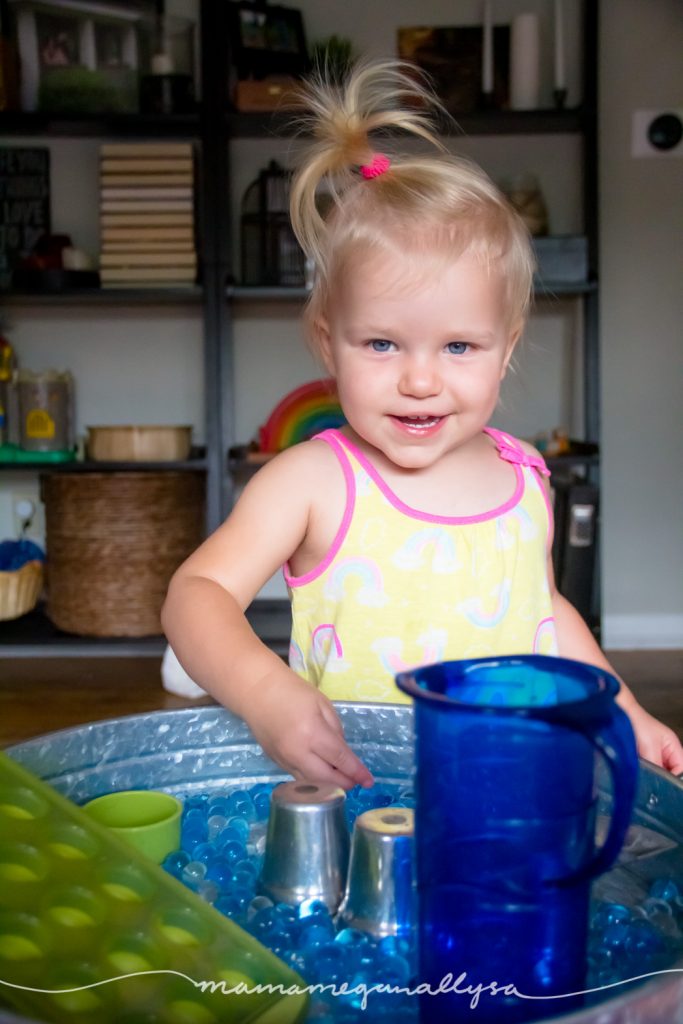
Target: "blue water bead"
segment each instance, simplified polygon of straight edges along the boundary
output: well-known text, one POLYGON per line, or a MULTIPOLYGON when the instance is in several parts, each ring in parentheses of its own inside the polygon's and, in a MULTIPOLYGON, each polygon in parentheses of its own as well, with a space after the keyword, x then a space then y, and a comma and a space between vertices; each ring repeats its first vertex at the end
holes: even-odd
POLYGON ((183 869, 190 861, 190 855, 184 850, 177 850, 167 855, 162 864, 162 868, 175 877, 179 879, 183 869))
POLYGON ((287 929, 283 927, 271 928, 265 935, 260 936, 261 941, 276 955, 281 957, 294 949, 294 938, 291 932, 287 929))
POLYGON ((244 859, 233 863, 233 873, 243 872, 251 876, 255 883, 255 881, 259 874, 259 869, 253 860, 244 859))
POLYGON ((602 938, 604 945, 608 948, 617 949, 623 947, 625 943, 631 926, 629 922, 625 921, 614 921, 605 927, 602 938))
POLYGON ((409 980, 411 975, 411 968, 408 960, 402 956, 390 956, 382 957, 380 961, 382 976, 381 980, 384 984, 396 986, 407 986, 409 980))
POLYGON ((228 811, 230 816, 236 816, 241 818, 248 822, 256 821, 257 815, 253 800, 249 793, 244 790, 238 790, 229 795, 228 802, 228 811))
POLYGON ((192 810, 197 809, 205 811, 209 801, 209 796, 205 793, 200 793, 198 794, 192 794, 184 799, 184 809, 186 813, 192 810))
POLYGON ((258 820, 264 820, 268 818, 270 810, 271 798, 270 792, 261 791, 252 796, 254 806, 258 820))
POLYGON ((277 925, 278 921, 277 910, 273 904, 269 907, 264 907, 248 918, 248 930, 257 937, 263 940, 268 933, 277 925))
POLYGON ((363 966, 367 967, 368 963, 364 964, 364 955, 370 943, 367 934, 353 928, 344 928, 335 935, 335 941, 344 947, 347 955, 347 959, 350 969, 355 969, 363 966))
POLYGON ((212 797, 208 803, 207 812, 207 817, 217 815, 229 818, 231 814, 230 807, 230 801, 228 796, 217 795, 217 796, 212 797))
POLYGON ((216 909, 228 917, 239 922, 243 920, 245 916, 245 906, 237 893, 233 892, 220 894, 214 905, 216 909))
POLYGON ((247 851, 250 856, 256 856, 261 854, 265 851, 267 828, 267 821, 256 821, 251 824, 247 846, 247 851))
POLYGON ((245 847, 246 839, 241 831, 228 824, 216 837, 213 841, 216 849, 220 851, 223 847, 229 843, 235 843, 245 847))
POLYGON ((198 844, 194 847, 192 853, 193 860, 204 863, 207 867, 217 859, 218 853, 213 843, 207 842, 198 844))
POLYGON ((343 981, 348 981, 349 972, 347 955, 343 945, 339 945, 334 942, 328 942, 327 944, 307 950, 305 957, 306 967, 306 978, 311 979, 316 983, 340 985, 343 981))
POLYGON ((220 894, 220 889, 216 882, 211 880, 206 879, 199 883, 196 890, 198 896, 207 903, 214 904, 220 894))
POLYGON ((414 950, 409 940, 405 938, 397 936, 389 935, 378 941, 378 951, 381 956, 397 956, 409 961, 414 952, 414 950))
POLYGON ((395 788, 385 783, 377 783, 372 787, 365 791, 370 797, 372 807, 379 808, 389 806, 392 804, 397 795, 395 788))
POLYGON ((315 917, 307 919, 300 923, 298 935, 299 948, 306 951, 317 949, 330 943, 334 938, 334 930, 333 926, 325 924, 322 918, 318 921, 315 917))
POLYGON ((319 897, 311 897, 302 901, 297 908, 298 915, 300 919, 315 917, 319 917, 332 922, 332 917, 328 907, 319 897))
POLYGON ((238 833, 239 841, 246 845, 249 838, 250 830, 250 823, 243 817, 242 817, 233 813, 228 817, 227 826, 228 829, 232 828, 238 833))
POLYGON ((633 960, 643 963, 654 956, 664 951, 665 945, 663 937, 651 922, 643 920, 634 921, 629 925, 623 948, 633 960))
POLYGON ((658 899, 662 899, 670 903, 679 903, 681 899, 680 889, 676 882, 671 879, 656 879, 652 884, 649 891, 650 896, 658 899))
POLYGON ((211 814, 207 819, 207 823, 208 837, 209 841, 214 841, 226 827, 228 819, 225 816, 216 814, 211 814))
POLYGON ((248 906, 248 916, 250 921, 258 912, 264 909, 271 908, 275 906, 274 902, 268 897, 264 895, 258 895, 253 897, 248 906))
POLYGON ((216 848, 219 855, 233 867, 238 863, 246 859, 246 850, 243 844, 234 840, 219 844, 216 848))
POLYGON ((206 822, 203 818, 201 819, 192 819, 189 821, 183 821, 181 825, 181 845, 188 849, 192 846, 200 842, 206 842, 208 835, 208 830, 206 822))
POLYGON ((207 867, 203 862, 195 861, 190 861, 182 870, 180 879, 184 884, 195 890, 199 884, 203 881, 206 875, 207 867))
POLYGON ((232 872, 229 884, 231 888, 241 888, 250 893, 250 899, 255 895, 256 880, 251 873, 240 869, 232 872))
POLYGON ((275 910, 279 921, 285 926, 289 928, 294 928, 298 927, 299 920, 298 913, 296 908, 286 903, 280 902, 275 905, 275 910))
POLYGON ((233 878, 233 871, 232 866, 228 860, 222 857, 218 856, 212 859, 208 866, 206 875, 206 879, 214 882, 222 889, 226 889, 230 884, 233 878))
POLYGON ((611 924, 624 923, 630 921, 633 915, 631 910, 623 905, 612 903, 598 903, 592 913, 590 923, 590 929, 601 932, 611 924))
POLYGON ((205 806, 200 807, 196 806, 185 810, 182 817, 182 822, 184 826, 196 823, 202 824, 206 822, 207 815, 205 806))

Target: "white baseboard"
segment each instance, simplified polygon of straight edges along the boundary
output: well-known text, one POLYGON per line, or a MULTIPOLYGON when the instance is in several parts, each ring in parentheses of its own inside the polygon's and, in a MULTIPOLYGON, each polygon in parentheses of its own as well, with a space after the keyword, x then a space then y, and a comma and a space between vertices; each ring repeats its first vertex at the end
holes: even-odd
POLYGON ((642 615, 605 615, 603 619, 602 642, 603 648, 611 650, 661 649, 683 649, 683 614, 670 614, 656 615, 644 614, 642 615))

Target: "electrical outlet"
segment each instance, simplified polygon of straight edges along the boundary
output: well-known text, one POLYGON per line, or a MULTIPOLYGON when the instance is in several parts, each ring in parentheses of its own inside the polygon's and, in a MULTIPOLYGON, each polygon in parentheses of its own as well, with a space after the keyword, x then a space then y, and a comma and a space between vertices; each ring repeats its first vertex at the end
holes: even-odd
POLYGON ((44 508, 37 495, 13 493, 11 497, 14 536, 19 538, 24 530, 24 536, 44 543, 45 525, 44 508))
POLYGON ((639 110, 633 112, 632 127, 631 156, 638 158, 646 157, 677 158, 683 157, 683 110, 679 109, 660 110, 639 110))

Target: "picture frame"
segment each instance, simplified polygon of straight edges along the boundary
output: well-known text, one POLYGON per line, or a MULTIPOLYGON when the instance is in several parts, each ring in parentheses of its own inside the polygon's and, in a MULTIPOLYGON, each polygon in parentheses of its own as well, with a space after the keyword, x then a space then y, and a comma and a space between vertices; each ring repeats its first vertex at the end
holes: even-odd
MULTIPOLYGON (((447 27, 407 27, 398 29, 397 47, 399 57, 415 64, 428 75, 435 90, 447 111, 454 116, 482 109, 483 25, 447 27)), ((510 26, 506 24, 493 26, 493 93, 490 101, 495 109, 506 109, 509 105, 510 26)))
POLYGON ((282 6, 246 0, 238 0, 229 4, 230 10, 230 43, 232 70, 236 80, 263 79, 269 76, 300 76, 308 71, 309 63, 302 16, 299 10, 282 6))

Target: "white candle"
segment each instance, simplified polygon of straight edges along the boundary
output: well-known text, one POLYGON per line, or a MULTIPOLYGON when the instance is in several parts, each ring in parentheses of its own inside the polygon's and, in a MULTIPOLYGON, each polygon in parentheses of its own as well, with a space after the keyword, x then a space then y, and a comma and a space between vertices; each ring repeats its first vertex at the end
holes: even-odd
POLYGON ((554 0, 554 86, 556 90, 566 89, 565 70, 564 43, 563 5, 561 0, 554 0))
POLYGON ((513 18, 511 29, 510 46, 510 107, 514 110, 536 109, 539 105, 539 30, 538 15, 534 13, 522 13, 513 18))
POLYGON ((483 27, 483 51, 482 74, 482 90, 484 94, 492 94, 494 89, 493 78, 493 33, 491 0, 484 0, 483 27))

